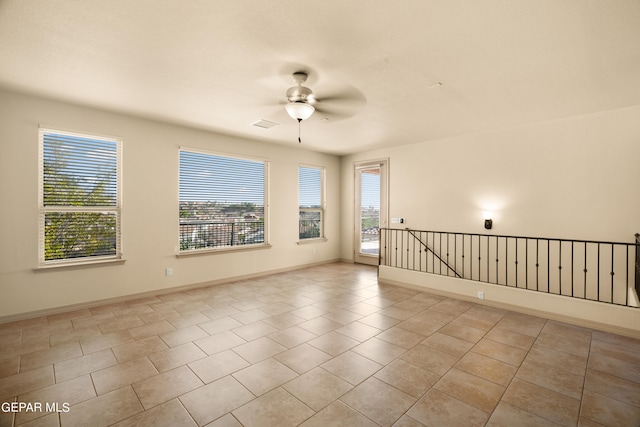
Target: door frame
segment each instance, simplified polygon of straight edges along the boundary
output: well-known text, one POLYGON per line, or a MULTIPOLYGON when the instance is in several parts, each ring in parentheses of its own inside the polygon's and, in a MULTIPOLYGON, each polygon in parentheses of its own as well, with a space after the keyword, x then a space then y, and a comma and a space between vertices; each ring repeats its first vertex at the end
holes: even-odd
MULTIPOLYGON (((359 175, 360 171, 376 167, 380 167, 380 228, 388 227, 388 214, 389 210, 388 203, 389 197, 388 193, 389 185, 389 159, 387 158, 373 160, 354 162, 354 224, 353 240, 354 244, 353 251, 353 258, 355 263, 359 263, 379 266, 379 259, 382 254, 383 248, 379 248, 378 254, 374 255, 360 252, 361 235, 361 180, 359 175)), ((378 237, 380 242, 380 233, 378 237)))

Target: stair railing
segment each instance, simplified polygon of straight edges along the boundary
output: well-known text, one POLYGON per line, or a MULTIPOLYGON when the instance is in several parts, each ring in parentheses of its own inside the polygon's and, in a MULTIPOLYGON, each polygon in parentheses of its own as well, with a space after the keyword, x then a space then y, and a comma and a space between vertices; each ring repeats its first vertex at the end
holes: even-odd
POLYGON ((495 284, 620 305, 637 307, 640 290, 640 234, 636 235, 635 243, 484 234, 404 229, 380 228, 380 265, 495 284))
MULTIPOLYGON (((457 278, 462 278, 462 275, 457 272, 446 260, 442 259, 440 255, 433 250, 428 243, 424 242, 416 233, 414 230, 407 229, 407 232, 419 242, 422 248, 430 253, 434 256, 444 265, 451 271, 452 271, 457 278)), ((447 258, 449 255, 447 252, 447 258)))

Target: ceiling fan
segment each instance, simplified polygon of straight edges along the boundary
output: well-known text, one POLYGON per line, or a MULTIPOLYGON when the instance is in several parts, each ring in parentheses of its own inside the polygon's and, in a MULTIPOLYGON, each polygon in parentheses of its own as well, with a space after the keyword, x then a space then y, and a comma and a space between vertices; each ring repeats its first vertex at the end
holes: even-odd
POLYGON ((344 85, 339 86, 337 90, 334 89, 332 94, 327 93, 325 96, 317 97, 310 88, 304 85, 309 76, 308 72, 300 70, 292 73, 292 77, 295 84, 286 91, 286 100, 285 109, 289 116, 298 122, 299 131, 298 140, 301 143, 300 132, 300 123, 304 120, 308 119, 316 112, 321 113, 324 120, 338 119, 349 117, 355 114, 366 101, 365 97, 359 90, 352 86, 344 85))
POLYGON ((296 84, 296 86, 291 87, 287 90, 286 95, 288 103, 284 106, 290 117, 299 122, 309 118, 315 111, 315 107, 311 104, 315 99, 312 90, 303 85, 306 81, 308 77, 307 73, 302 71, 293 73, 293 79, 296 84))
POLYGON ((293 79, 296 84, 296 86, 291 87, 287 90, 286 95, 288 102, 285 106, 285 108, 290 117, 298 121, 298 142, 301 143, 301 124, 302 120, 308 119, 315 112, 315 108, 311 103, 314 99, 312 90, 302 84, 306 82, 308 76, 307 72, 299 71, 293 73, 293 79))

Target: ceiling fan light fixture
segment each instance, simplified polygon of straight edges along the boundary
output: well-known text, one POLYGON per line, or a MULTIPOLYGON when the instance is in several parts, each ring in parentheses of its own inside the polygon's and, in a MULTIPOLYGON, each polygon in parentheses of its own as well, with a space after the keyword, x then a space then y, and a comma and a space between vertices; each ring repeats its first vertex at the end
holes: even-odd
POLYGON ((308 119, 314 112, 315 108, 311 105, 305 102, 290 102, 285 105, 285 108, 290 117, 296 120, 300 121, 308 119))

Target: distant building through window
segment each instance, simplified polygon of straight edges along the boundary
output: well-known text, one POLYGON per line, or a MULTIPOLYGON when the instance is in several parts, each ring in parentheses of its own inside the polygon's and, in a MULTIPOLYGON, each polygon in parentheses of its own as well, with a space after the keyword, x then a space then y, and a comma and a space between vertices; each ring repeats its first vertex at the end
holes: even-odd
POLYGON ((265 161, 208 153, 195 150, 180 149, 179 202, 179 228, 180 252, 185 252, 230 248, 239 246, 268 245, 266 221, 268 213, 267 188, 269 163, 265 161))
POLYGON ((299 166, 299 240, 319 238, 324 238, 324 192, 325 170, 323 167, 308 166, 299 166))

